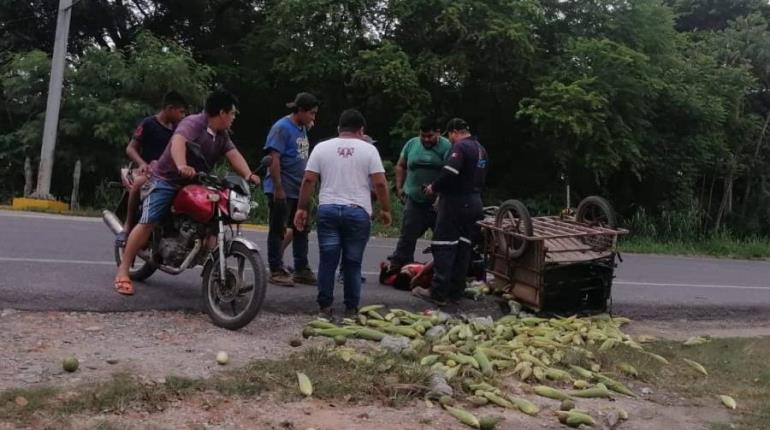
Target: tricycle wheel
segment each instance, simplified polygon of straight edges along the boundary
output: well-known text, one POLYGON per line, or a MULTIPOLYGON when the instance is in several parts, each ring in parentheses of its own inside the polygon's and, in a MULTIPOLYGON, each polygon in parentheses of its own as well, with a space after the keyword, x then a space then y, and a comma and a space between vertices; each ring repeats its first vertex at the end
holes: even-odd
MULTIPOLYGON (((609 202, 605 199, 599 196, 588 196, 579 203, 576 213, 576 221, 591 227, 597 227, 613 229, 617 227, 617 218, 614 210, 609 202)), ((610 248, 613 243, 613 237, 608 235, 595 235, 582 237, 582 241, 593 248, 599 250, 605 250, 610 248)))
MULTIPOLYGON (((524 204, 518 200, 506 200, 498 209, 495 220, 495 226, 506 231, 526 236, 532 236, 533 233, 532 220, 528 210, 524 204)), ((496 231, 496 244, 499 250, 506 252, 509 258, 515 258, 521 256, 525 252, 527 244, 527 240, 517 236, 496 231)))
POLYGON ((579 203, 576 214, 576 221, 593 227, 595 226, 614 229, 617 226, 616 215, 610 203, 605 199, 599 196, 588 196, 579 203))

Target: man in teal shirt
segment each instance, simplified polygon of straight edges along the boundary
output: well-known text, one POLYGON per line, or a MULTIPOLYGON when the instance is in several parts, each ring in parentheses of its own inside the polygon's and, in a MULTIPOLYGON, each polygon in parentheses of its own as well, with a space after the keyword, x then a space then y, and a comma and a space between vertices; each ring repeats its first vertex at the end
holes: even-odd
POLYGON ((396 187, 397 193, 404 206, 400 236, 396 249, 392 255, 388 257, 390 264, 389 273, 397 273, 403 265, 413 262, 415 249, 417 240, 429 229, 433 230, 436 219, 436 212, 433 206, 434 198, 425 194, 423 190, 424 186, 433 182, 438 176, 445 163, 445 159, 451 148, 451 143, 445 138, 440 136, 441 127, 438 121, 434 119, 424 119, 421 124, 419 137, 415 137, 406 142, 402 150, 396 168, 396 187))

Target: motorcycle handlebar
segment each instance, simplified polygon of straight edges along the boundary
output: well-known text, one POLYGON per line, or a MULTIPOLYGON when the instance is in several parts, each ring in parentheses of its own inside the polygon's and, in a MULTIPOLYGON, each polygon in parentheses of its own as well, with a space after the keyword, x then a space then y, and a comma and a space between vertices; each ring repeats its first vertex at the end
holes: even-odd
MULTIPOLYGON (((214 174, 198 171, 194 177, 201 183, 205 185, 210 185, 218 187, 222 187, 225 183, 224 179, 214 174)), ((247 180, 248 185, 250 190, 258 189, 258 186, 252 182, 247 180)))

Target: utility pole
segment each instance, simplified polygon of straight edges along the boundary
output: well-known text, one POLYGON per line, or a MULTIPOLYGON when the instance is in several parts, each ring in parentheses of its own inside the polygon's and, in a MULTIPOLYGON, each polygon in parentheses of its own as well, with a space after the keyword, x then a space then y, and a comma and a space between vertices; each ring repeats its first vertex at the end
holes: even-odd
POLYGON ((63 82, 63 78, 73 0, 59 0, 59 4, 55 39, 45 118, 42 144, 36 191, 31 195, 35 198, 53 200, 50 190, 53 166, 63 82))

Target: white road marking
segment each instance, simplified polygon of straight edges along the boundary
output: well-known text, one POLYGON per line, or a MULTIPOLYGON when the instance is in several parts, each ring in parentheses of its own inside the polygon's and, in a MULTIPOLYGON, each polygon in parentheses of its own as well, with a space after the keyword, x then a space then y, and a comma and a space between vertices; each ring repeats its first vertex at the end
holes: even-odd
MULTIPOLYGON (((103 222, 100 217, 80 216, 73 216, 52 214, 29 212, 21 212, 0 210, 0 217, 36 219, 44 220, 73 221, 99 223, 103 222)), ((391 249, 395 249, 397 239, 391 238, 381 238, 372 236, 366 248, 391 249)), ((266 236, 267 232, 244 227, 244 231, 251 233, 255 233, 261 237, 266 236)), ((313 244, 317 244, 317 233, 311 232, 309 243, 313 244)), ((420 239, 418 246, 423 248, 427 246, 429 242, 420 239)))
MULTIPOLYGON (((677 288, 719 289, 730 290, 761 290, 770 291, 770 285, 766 286, 746 285, 729 285, 707 284, 669 283, 644 282, 621 280, 616 280, 613 284, 618 285, 638 286, 642 287, 677 288)), ((78 260, 64 259, 32 258, 0 257, 0 262, 36 263, 53 264, 95 265, 102 265, 115 266, 116 262, 112 261, 78 260)), ((362 275, 367 276, 379 276, 379 272, 362 271, 362 275)))
POLYGON ((0 209, 0 217, 18 218, 37 219, 65 221, 70 221, 93 222, 97 223, 102 221, 101 217, 81 216, 63 215, 29 212, 5 211, 0 209))
POLYGON ((40 263, 63 264, 95 265, 116 265, 116 261, 101 261, 79 260, 57 259, 26 258, 22 258, 0 257, 0 262, 19 262, 40 263))
POLYGON ((669 283, 662 283, 640 282, 619 280, 612 282, 617 285, 625 285, 649 287, 677 287, 690 288, 713 289, 725 289, 748 290, 766 290, 770 291, 770 286, 760 286, 738 285, 724 285, 702 284, 669 283))

